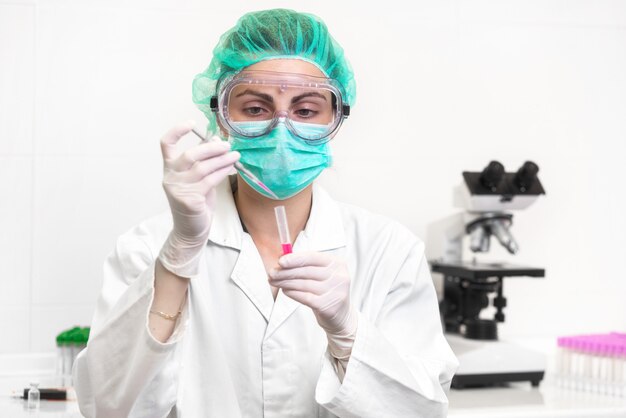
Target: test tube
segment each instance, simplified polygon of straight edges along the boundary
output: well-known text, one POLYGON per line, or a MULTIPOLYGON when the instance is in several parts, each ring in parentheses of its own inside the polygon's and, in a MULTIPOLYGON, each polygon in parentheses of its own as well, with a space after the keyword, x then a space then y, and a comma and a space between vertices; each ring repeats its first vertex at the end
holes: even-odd
POLYGON ((279 236, 283 252, 283 255, 292 253, 292 246, 289 231, 286 213, 284 206, 278 206, 274 208, 279 234, 279 236))

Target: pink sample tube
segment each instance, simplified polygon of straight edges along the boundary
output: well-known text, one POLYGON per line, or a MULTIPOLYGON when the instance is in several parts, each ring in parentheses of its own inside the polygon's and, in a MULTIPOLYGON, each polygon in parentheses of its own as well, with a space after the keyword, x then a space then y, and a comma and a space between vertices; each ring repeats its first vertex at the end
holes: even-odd
POLYGON ((285 208, 284 206, 278 206, 273 209, 275 209, 275 213, 279 234, 280 241, 282 247, 283 255, 292 253, 292 247, 285 208))

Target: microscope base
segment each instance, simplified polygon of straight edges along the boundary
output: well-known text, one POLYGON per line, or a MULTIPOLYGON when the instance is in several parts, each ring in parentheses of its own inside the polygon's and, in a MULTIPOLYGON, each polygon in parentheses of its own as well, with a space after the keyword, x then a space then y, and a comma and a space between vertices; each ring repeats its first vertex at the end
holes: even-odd
POLYGON ((446 334, 446 338, 459 361, 460 365, 452 381, 452 388, 461 389, 465 387, 490 386, 510 382, 530 381, 533 386, 538 386, 544 376, 546 359, 543 354, 503 341, 472 340, 456 335, 446 334))

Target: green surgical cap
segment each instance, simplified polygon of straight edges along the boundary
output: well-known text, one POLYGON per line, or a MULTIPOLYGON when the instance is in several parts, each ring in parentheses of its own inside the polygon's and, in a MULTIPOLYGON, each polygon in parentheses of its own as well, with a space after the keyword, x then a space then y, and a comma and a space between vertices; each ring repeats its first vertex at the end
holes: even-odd
POLYGON ((314 64, 328 77, 340 83, 344 102, 352 106, 355 100, 356 88, 352 69, 344 54, 342 47, 333 39, 324 23, 316 16, 285 9, 274 9, 248 13, 241 17, 233 28, 223 34, 213 52, 213 57, 207 69, 194 78, 192 86, 193 101, 209 120, 208 132, 217 133, 217 125, 215 115, 210 108, 210 98, 216 95, 217 82, 225 75, 238 72, 246 67, 263 60, 275 58, 298 58, 314 64))

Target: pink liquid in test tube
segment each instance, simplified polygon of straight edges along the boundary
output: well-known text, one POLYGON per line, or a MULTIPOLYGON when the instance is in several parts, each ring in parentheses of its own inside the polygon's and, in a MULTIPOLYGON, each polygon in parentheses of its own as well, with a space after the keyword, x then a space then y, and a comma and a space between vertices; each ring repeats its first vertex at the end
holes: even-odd
POLYGON ((280 241, 282 247, 283 255, 292 253, 292 245, 291 243, 288 225, 285 208, 284 206, 276 206, 275 209, 275 213, 279 234, 280 241))

